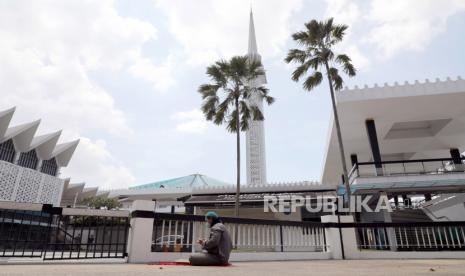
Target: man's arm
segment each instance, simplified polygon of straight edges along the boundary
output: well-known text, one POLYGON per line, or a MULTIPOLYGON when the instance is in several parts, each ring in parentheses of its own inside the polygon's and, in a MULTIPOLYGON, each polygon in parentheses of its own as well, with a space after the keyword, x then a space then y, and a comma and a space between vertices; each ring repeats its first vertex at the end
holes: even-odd
POLYGON ((203 249, 208 250, 218 247, 221 237, 222 233, 221 230, 215 229, 211 229, 211 234, 209 239, 205 241, 203 245, 203 249))

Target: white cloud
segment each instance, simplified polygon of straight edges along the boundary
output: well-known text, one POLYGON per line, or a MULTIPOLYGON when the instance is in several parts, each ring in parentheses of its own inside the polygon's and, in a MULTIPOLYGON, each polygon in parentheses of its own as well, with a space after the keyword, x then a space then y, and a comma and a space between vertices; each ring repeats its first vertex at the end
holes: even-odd
MULTIPOLYGON (((0 1, 0 85, 2 92, 1 109, 17 106, 14 122, 19 123, 39 118, 43 119, 38 132, 42 133, 63 128, 64 141, 80 137, 89 131, 96 130, 113 135, 127 136, 133 133, 125 113, 118 108, 111 94, 91 78, 94 72, 123 70, 132 65, 142 63, 152 71, 156 66, 145 60, 142 51, 143 43, 156 38, 156 29, 150 24, 141 20, 118 15, 114 1, 46 1, 0 1)), ((103 140, 93 141, 83 137, 69 168, 64 169, 64 176, 85 181, 90 185, 104 185, 110 187, 124 185, 133 182, 134 178, 128 168, 119 162, 115 156, 110 155, 103 140)), ((165 78, 167 74, 160 74, 160 78, 165 78)), ((144 77, 143 72, 139 69, 139 74, 144 77)))
POLYGON ((465 11, 465 1, 461 0, 438 1, 436 0, 393 0, 389 1, 375 0, 371 2, 367 19, 374 23, 374 27, 370 31, 367 40, 377 48, 381 52, 384 57, 388 58, 402 51, 409 50, 423 50, 434 37, 446 30, 448 18, 460 12, 465 11))
POLYGON ((173 72, 174 66, 173 59, 170 55, 162 65, 155 66, 149 59, 145 58, 140 59, 129 68, 129 72, 134 76, 143 79, 152 84, 155 89, 164 92, 170 88, 175 84, 175 80, 173 76, 173 72))
POLYGON ((345 46, 347 47, 343 49, 346 54, 352 59, 352 62, 357 69, 357 70, 362 69, 362 70, 368 68, 371 64, 371 63, 368 56, 363 53, 362 52, 359 47, 355 45, 348 43, 345 46))
POLYGON ((342 23, 347 25, 351 25, 357 21, 361 17, 361 12, 359 7, 356 2, 349 0, 326 0, 327 6, 325 13, 325 17, 333 17, 337 23, 342 23))
POLYGON ((370 63, 366 53, 362 54, 361 47, 369 48, 376 58, 387 59, 405 51, 419 51, 426 48, 433 38, 446 30, 448 18, 461 12, 465 11, 465 1, 459 0, 438 1, 434 0, 376 0, 370 1, 326 0, 327 5, 325 17, 333 16, 337 22, 349 25, 348 35, 341 48, 352 51, 354 62, 357 67, 367 67, 370 63))
POLYGON ((72 166, 63 169, 63 175, 79 176, 77 177, 72 177, 70 182, 85 182, 91 186, 98 186, 107 189, 127 188, 127 187, 135 184, 135 178, 129 169, 111 155, 104 140, 93 141, 84 137, 80 139, 80 143, 76 150, 74 158, 72 160, 72 166))
MULTIPOLYGON (((156 7, 165 12, 168 18, 170 31, 183 47, 188 63, 192 65, 202 65, 210 63, 219 58, 227 58, 231 56, 246 53, 247 47, 250 1, 224 1, 212 0, 200 1, 173 0, 169 1, 156 1, 156 7)), ((301 7, 302 0, 261 0, 253 2, 255 25, 259 50, 263 57, 272 57, 283 53, 286 40, 288 40, 290 35, 289 20, 294 13, 301 7)))
POLYGON ((359 6, 356 2, 348 0, 326 0, 327 4, 325 14, 325 18, 333 17, 337 24, 344 24, 349 26, 345 38, 338 47, 337 50, 350 56, 354 65, 357 70, 369 68, 370 62, 368 58, 360 49, 357 40, 358 38, 355 37, 353 31, 353 26, 360 20, 361 16, 361 11, 359 6))
POLYGON ((204 133, 207 129, 207 123, 202 112, 198 109, 194 109, 190 111, 180 112, 175 113, 171 118, 176 121, 176 130, 181 133, 198 134, 204 133))

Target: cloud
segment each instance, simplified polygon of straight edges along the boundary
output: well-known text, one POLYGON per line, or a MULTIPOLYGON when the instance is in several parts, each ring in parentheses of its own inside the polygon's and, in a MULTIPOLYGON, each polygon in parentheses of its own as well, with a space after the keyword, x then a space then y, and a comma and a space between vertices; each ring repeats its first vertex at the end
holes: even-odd
POLYGON ((341 48, 352 52, 355 65, 359 67, 366 67, 370 65, 368 54, 380 59, 388 59, 406 51, 423 51, 433 39, 447 29, 447 19, 465 10, 465 1, 461 0, 440 1, 432 0, 392 0, 388 1, 382 0, 365 1, 333 0, 327 0, 326 17, 334 17, 337 22, 349 25, 348 35, 341 48), (361 48, 369 49, 369 53, 362 54, 361 48))
POLYGON ((334 17, 336 22, 348 25, 351 25, 359 20, 361 13, 360 9, 356 2, 348 0, 326 0, 327 5, 325 13, 325 17, 334 17))
MULTIPOLYGON (((164 80, 168 73, 164 73, 164 63, 159 69, 142 55, 142 48, 145 43, 156 38, 157 29, 148 22, 118 14, 114 1, 46 1, 0 1, 0 85, 2 92, 1 109, 17 106, 13 123, 20 123, 39 118, 43 118, 39 133, 64 129, 62 141, 78 138, 94 131, 111 136, 128 136, 133 132, 126 115, 117 105, 111 93, 92 78, 95 72, 125 72, 127 67, 141 65, 145 66, 136 70, 138 76, 145 78, 144 67, 151 72, 163 72, 151 78, 154 83, 157 76, 164 80)), ((128 168, 119 162, 115 156, 110 155, 103 139, 93 141, 87 138, 82 138, 69 168, 65 168, 63 176, 69 176, 73 179, 80 179, 92 185, 118 186, 133 182, 134 178, 128 168)))
POLYGON ((327 18, 333 17, 335 22, 338 24, 344 24, 349 26, 344 40, 338 46, 338 52, 344 53, 350 56, 354 65, 357 70, 369 68, 370 64, 369 58, 360 50, 360 46, 358 42, 358 38, 354 34, 353 28, 355 24, 357 24, 362 16, 360 7, 356 2, 348 0, 326 0, 327 5, 324 17, 327 18))
POLYGON ((85 182, 91 186, 98 186, 105 189, 109 189, 126 188, 135 184, 135 178, 127 167, 116 159, 108 150, 105 141, 100 139, 95 141, 85 137, 81 137, 80 143, 76 150, 75 155, 72 161, 72 166, 63 169, 63 174, 72 175, 71 182, 85 182))
POLYGON ((172 117, 173 120, 176 121, 176 131, 183 133, 194 134, 199 134, 204 133, 207 129, 207 123, 202 112, 198 109, 194 109, 190 111, 180 112, 175 113, 172 117))
MULTIPOLYGON (((187 63, 191 65, 205 65, 219 58, 227 58, 231 56, 246 53, 250 3, 249 1, 224 1, 212 0, 200 1, 173 0, 169 1, 155 1, 157 9, 161 9, 167 16, 169 29, 173 36, 182 46, 187 63)), ((295 12, 299 10, 302 4, 302 0, 289 0, 285 1, 275 0, 261 0, 253 2, 255 25, 259 50, 264 58, 273 57, 283 54, 285 43, 289 38, 290 32, 289 20, 295 12)))
POLYGON ((373 0, 371 3, 367 17, 374 25, 368 34, 367 41, 375 46, 381 53, 383 57, 388 58, 396 54, 406 50, 421 50, 425 49, 431 40, 436 36, 446 30, 448 18, 465 10, 465 1, 461 0, 440 1, 432 0, 409 0, 411 1, 397 0, 386 1, 378 0, 373 0))
POLYGON ((162 65, 155 66, 148 58, 141 58, 129 68, 129 72, 134 76, 144 80, 148 82, 158 91, 165 92, 175 84, 175 80, 173 76, 174 62, 172 56, 169 56, 162 65))

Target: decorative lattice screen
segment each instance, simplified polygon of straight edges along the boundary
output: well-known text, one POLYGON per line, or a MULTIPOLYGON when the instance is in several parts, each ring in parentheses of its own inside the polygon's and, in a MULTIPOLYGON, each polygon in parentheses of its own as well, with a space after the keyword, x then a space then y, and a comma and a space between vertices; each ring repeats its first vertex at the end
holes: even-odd
POLYGON ((62 188, 64 184, 64 180, 30 169, 21 167, 8 162, 0 161, 0 201, 9 201, 35 203, 44 203, 56 205, 60 204, 62 188))

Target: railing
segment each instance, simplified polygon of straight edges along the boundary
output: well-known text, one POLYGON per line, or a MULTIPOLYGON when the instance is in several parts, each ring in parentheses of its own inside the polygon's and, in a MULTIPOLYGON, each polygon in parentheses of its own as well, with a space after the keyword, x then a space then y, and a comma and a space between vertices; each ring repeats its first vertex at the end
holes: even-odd
MULTIPOLYGON (((270 252, 288 252, 295 251, 318 252, 324 252, 328 250, 324 228, 322 223, 285 221, 257 219, 223 217, 222 221, 232 237, 233 246, 237 251, 270 252)), ((200 250, 200 246, 196 246, 196 240, 201 239, 208 238, 209 230, 203 216, 171 214, 161 213, 154 213, 154 225, 152 239, 152 252, 192 252, 200 250)))
POLYGON ((49 239, 49 235, 48 230, 51 224, 52 217, 48 213, 37 210, 12 210, 0 209, 0 257, 41 257, 42 255, 43 249, 49 239))
POLYGON ((359 239, 359 249, 387 250, 400 251, 441 251, 445 250, 454 251, 465 251, 465 222, 418 222, 414 223, 382 223, 360 224, 356 227, 358 231, 359 239))
POLYGON ((461 159, 462 163, 455 165, 452 158, 426 159, 390 161, 384 161, 379 163, 373 162, 361 162, 354 164, 354 165, 349 175, 349 183, 352 183, 356 178, 361 177, 388 176, 422 175, 427 174, 433 175, 463 172, 465 171, 465 166, 463 163, 465 159, 463 156, 461 159))
POLYGON ((390 207, 392 210, 396 210, 415 209, 422 209, 426 202, 429 202, 424 198, 408 198, 404 200, 400 200, 397 202, 393 201, 389 201, 390 207))
POLYGON ((20 203, 0 202, 0 257, 39 257, 45 260, 62 259, 114 258, 126 258, 126 249, 129 226, 129 212, 119 211, 75 209, 53 207, 49 205, 20 203))
POLYGON ((50 235, 50 239, 44 249, 44 259, 77 259, 100 258, 121 258, 125 257, 127 237, 128 233, 129 217, 101 216, 75 215, 55 215, 53 218, 53 223, 50 235))

